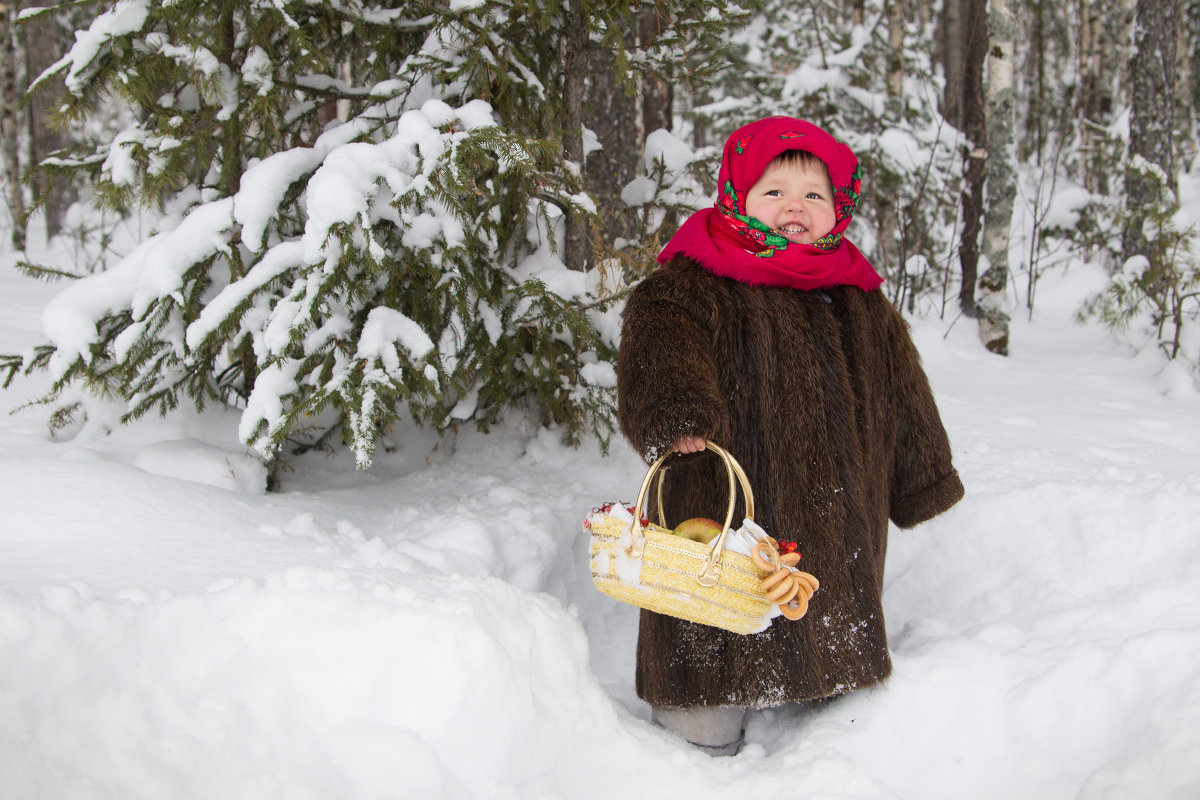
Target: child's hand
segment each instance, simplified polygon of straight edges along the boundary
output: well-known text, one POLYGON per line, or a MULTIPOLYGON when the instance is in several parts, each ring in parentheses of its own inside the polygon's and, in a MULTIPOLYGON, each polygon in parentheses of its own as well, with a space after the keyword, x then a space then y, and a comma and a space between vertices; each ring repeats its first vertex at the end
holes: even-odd
POLYGON ((672 450, 679 453, 694 453, 704 450, 706 446, 705 439, 701 437, 696 437, 685 437, 678 440, 672 445, 672 450))

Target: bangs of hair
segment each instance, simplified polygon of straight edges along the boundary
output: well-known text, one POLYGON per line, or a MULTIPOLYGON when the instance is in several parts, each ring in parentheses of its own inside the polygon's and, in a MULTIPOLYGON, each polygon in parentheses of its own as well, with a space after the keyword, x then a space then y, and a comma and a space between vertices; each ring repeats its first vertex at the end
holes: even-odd
POLYGON ((827 164, 816 155, 806 150, 790 149, 782 152, 768 163, 768 167, 774 165, 796 167, 807 169, 818 167, 825 175, 830 187, 833 187, 832 179, 827 164))
POLYGON ((792 149, 783 151, 773 159, 771 163, 776 163, 782 165, 792 165, 804 167, 815 165, 819 165, 827 170, 827 168, 823 161, 814 154, 805 150, 792 149))

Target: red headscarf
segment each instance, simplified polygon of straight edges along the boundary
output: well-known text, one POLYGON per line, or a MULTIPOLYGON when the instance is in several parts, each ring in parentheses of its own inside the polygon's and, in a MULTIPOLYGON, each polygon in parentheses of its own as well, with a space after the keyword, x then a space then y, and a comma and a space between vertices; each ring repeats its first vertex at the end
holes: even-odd
POLYGON ((814 124, 794 118, 778 116, 755 121, 735 131, 726 143, 718 179, 717 205, 698 211, 688 218, 657 258, 661 264, 680 254, 693 258, 711 272, 749 284, 810 290, 840 285, 852 285, 869 292, 884 282, 857 248, 842 236, 855 210, 859 196, 861 173, 853 150, 814 124), (795 149, 812 153, 826 165, 834 188, 835 225, 829 234, 810 245, 791 242, 759 220, 746 215, 746 192, 759 180, 769 162, 784 151, 795 149))

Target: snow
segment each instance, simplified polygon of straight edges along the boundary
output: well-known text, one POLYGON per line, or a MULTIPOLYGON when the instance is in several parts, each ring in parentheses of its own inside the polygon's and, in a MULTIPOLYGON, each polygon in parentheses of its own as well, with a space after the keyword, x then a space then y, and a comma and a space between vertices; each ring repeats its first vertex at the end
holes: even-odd
POLYGON ((61 59, 45 71, 38 81, 69 66, 65 80, 66 86, 73 94, 81 94, 96 59, 111 40, 141 30, 149 13, 149 0, 119 0, 112 9, 97 16, 87 30, 75 32, 75 42, 70 51, 61 59))
MULTIPOLYGON (((1009 359, 988 355, 967 321, 914 320, 914 332, 950 435, 968 495, 946 515, 890 539, 884 600, 896 672, 884 685, 820 705, 778 708, 751 715, 742 754, 713 760, 652 725, 631 686, 637 614, 592 589, 581 519, 606 498, 632 500, 645 468, 620 441, 605 458, 593 443, 574 451, 515 416, 484 436, 465 427, 441 444, 427 432, 398 428, 365 473, 347 452, 287 455, 279 492, 263 493, 263 476, 237 441, 239 412, 213 409, 117 426, 118 409, 89 400, 89 421, 51 440, 37 408, 0 418, 0 752, 0 787, 12 798, 610 798, 616 796, 879 798, 1192 798, 1200 796, 1200 495, 1200 398, 1190 372, 1164 368, 1153 348, 1135 356, 1100 328, 1073 324, 1078 301, 1103 283, 1099 270, 1077 265, 1042 277, 1033 320, 1015 314, 1009 359)), ((22 352, 42 339, 40 311, 60 288, 18 276, 12 253, 0 252, 0 352, 22 352)), ((39 374, 0 394, 6 412, 45 393, 50 377, 39 374)))
POLYGON ((1078 223, 1082 212, 1093 199, 1092 195, 1085 188, 1075 185, 1062 188, 1055 187, 1054 202, 1048 204, 1047 212, 1042 224, 1048 228, 1060 228, 1067 229, 1074 228, 1078 223))
POLYGON ((220 71, 221 66, 220 62, 214 54, 205 47, 192 47, 171 45, 166 34, 159 32, 153 32, 146 35, 143 40, 146 47, 174 60, 180 65, 194 70, 208 77, 216 76, 220 71))
POLYGON ((662 161, 669 173, 680 173, 686 170, 687 166, 698 157, 689 145, 666 130, 661 128, 651 132, 647 135, 644 150, 644 161, 647 171, 653 171, 655 162, 662 161))
MULTIPOLYGON (((572 270, 566 267, 560 258, 561 250, 557 254, 551 250, 548 242, 543 238, 543 244, 523 258, 511 272, 512 277, 519 283, 532 280, 541 282, 550 291, 567 300, 584 297, 589 288, 588 273, 572 270)), ((540 229, 541 220, 537 223, 540 229)))
POLYGON ((839 68, 828 69, 817 66, 812 63, 805 63, 790 73, 784 83, 782 94, 783 98, 803 97, 823 88, 840 88, 848 86, 848 80, 844 71, 839 68))
POLYGON ((422 328, 413 320, 397 310, 385 307, 377 307, 370 311, 359 339, 356 358, 365 359, 379 357, 391 372, 398 369, 398 359, 394 343, 400 343, 414 360, 421 360, 434 349, 434 344, 422 328))
POLYGON ((589 384, 606 387, 615 387, 617 379, 614 367, 608 362, 588 363, 583 365, 580 370, 581 377, 589 384))
POLYGON ((467 102, 454 113, 461 124, 468 130, 495 124, 491 106, 486 101, 475 99, 467 102))
POLYGON ((140 448, 132 460, 132 465, 149 473, 178 478, 249 494, 261 494, 266 488, 267 471, 260 460, 242 452, 231 452, 194 439, 175 439, 151 443, 140 448))
POLYGON ((657 193, 659 187, 657 182, 650 178, 643 176, 632 179, 623 189, 620 196, 623 203, 632 207, 642 206, 651 202, 657 193))
POLYGON ((138 128, 128 128, 117 134, 111 142, 108 153, 102 165, 102 170, 113 184, 120 186, 131 186, 135 184, 137 179, 137 168, 132 152, 133 146, 143 143, 145 139, 143 132, 138 128))
POLYGON ((110 269, 74 281, 45 304, 42 321, 46 336, 57 348, 50 367, 57 374, 61 374, 77 359, 90 360, 90 349, 98 321, 110 310, 128 307, 136 320, 140 320, 153 299, 177 293, 182 286, 184 272, 195 263, 229 247, 221 235, 233 225, 231 198, 224 198, 194 208, 177 228, 148 238, 110 269))
POLYGON ((242 78, 248 83, 258 85, 258 95, 266 97, 274 87, 273 66, 270 57, 264 49, 256 45, 248 50, 241 69, 242 78))
POLYGON ((878 145, 886 154, 888 158, 902 169, 909 172, 918 172, 924 164, 928 161, 927 148, 919 142, 912 132, 898 128, 888 128, 878 137, 878 145))
POLYGON ((279 206, 291 185, 305 174, 316 169, 330 149, 327 143, 324 147, 299 147, 276 153, 249 167, 242 176, 240 190, 234 198, 234 218, 243 226, 242 240, 255 251, 260 250, 268 226, 278 212, 279 206))
POLYGON ((186 340, 189 347, 195 349, 228 317, 239 304, 247 300, 255 290, 267 284, 303 262, 303 246, 297 241, 285 241, 272 247, 243 278, 223 288, 218 295, 205 305, 196 321, 187 326, 186 340))
MULTIPOLYGON (((404 231, 402 241, 405 247, 416 249, 425 249, 433 247, 447 222, 449 215, 445 213, 436 214, 422 213, 413 217, 404 231)), ((456 238, 461 240, 461 235, 456 238)))
POLYGON ((291 359, 267 365, 256 377, 253 390, 247 399, 246 408, 238 425, 237 437, 244 442, 254 437, 260 423, 267 423, 268 433, 255 442, 266 448, 270 432, 279 428, 285 421, 285 407, 284 398, 298 390, 296 380, 300 365, 299 361, 291 359))
POLYGON ((478 389, 476 388, 470 391, 458 401, 449 413, 450 418, 461 421, 469 420, 475 412, 478 405, 478 389))
POLYGON ((597 134, 592 130, 586 127, 582 127, 582 132, 583 154, 585 159, 592 153, 603 149, 603 146, 597 134))
MULTIPOLYGON (((418 110, 406 111, 397 122, 395 135, 380 143, 361 142, 326 144, 318 139, 318 149, 331 148, 307 183, 305 206, 308 217, 303 238, 307 263, 317 263, 328 255, 326 246, 332 226, 357 220, 369 221, 377 186, 382 180, 397 197, 408 191, 423 191, 428 188, 430 175, 445 152, 462 133, 445 136, 437 129, 457 119, 466 131, 493 123, 489 105, 480 101, 473 101, 457 111, 440 100, 430 99, 418 110)), ((432 241, 436 228, 451 248, 463 240, 461 226, 448 214, 441 214, 436 218, 422 220, 406 241, 418 245, 432 241)))

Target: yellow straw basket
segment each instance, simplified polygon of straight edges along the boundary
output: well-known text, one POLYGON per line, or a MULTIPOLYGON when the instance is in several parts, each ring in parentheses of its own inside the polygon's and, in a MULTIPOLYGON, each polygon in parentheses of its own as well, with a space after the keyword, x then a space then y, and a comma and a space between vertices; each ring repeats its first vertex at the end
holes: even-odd
POLYGON ((590 529, 590 555, 592 578, 598 590, 614 599, 663 614, 743 634, 759 632, 769 627, 774 603, 769 602, 760 581, 765 573, 757 567, 751 557, 726 549, 736 499, 735 477, 744 494, 747 519, 753 521, 753 496, 744 471, 728 452, 710 442, 705 446, 719 455, 725 464, 729 482, 729 506, 721 533, 707 545, 675 535, 663 525, 643 524, 646 501, 652 479, 672 453, 664 454, 648 470, 632 510, 618 504, 603 507, 588 516, 584 526, 590 529))

